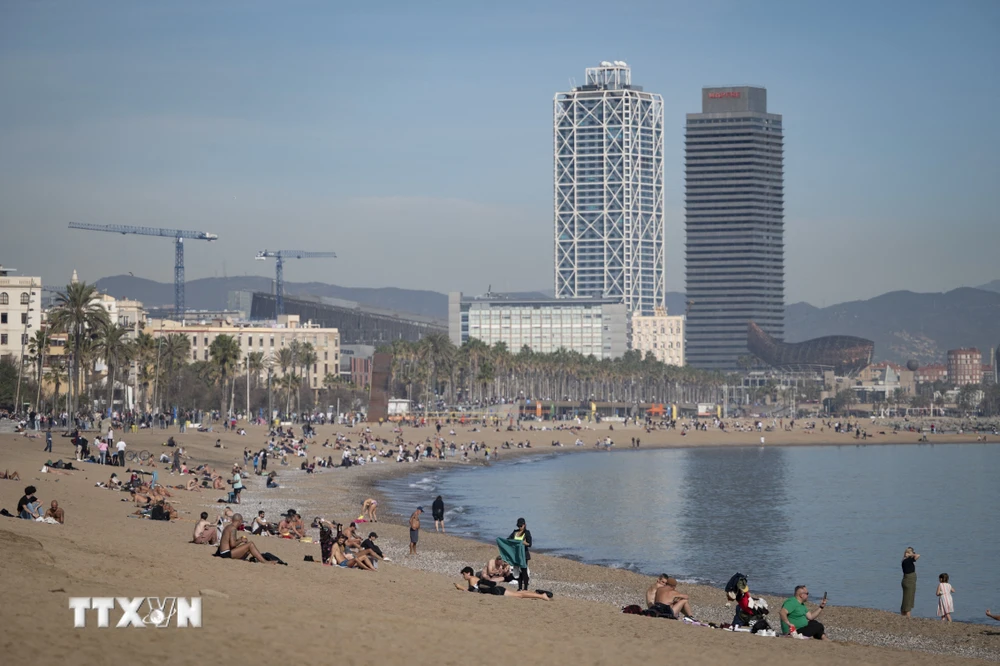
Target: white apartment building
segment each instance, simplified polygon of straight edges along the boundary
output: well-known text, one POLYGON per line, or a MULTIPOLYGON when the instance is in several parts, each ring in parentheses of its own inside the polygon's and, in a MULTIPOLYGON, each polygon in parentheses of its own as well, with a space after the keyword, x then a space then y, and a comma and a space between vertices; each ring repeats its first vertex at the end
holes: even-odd
MULTIPOLYGON (((250 352, 263 352, 265 360, 270 357, 276 365, 278 350, 289 346, 293 340, 311 344, 317 360, 308 370, 306 376, 309 387, 315 390, 321 389, 327 374, 339 375, 340 369, 340 334, 337 328, 320 328, 310 323, 302 324, 298 315, 281 315, 277 321, 260 325, 256 322, 235 322, 220 320, 198 323, 156 319, 148 319, 144 330, 155 338, 179 333, 188 336, 191 343, 191 362, 210 360, 210 346, 218 335, 228 335, 237 339, 241 352, 241 363, 250 352)), ((275 365, 275 375, 280 375, 280 369, 275 365)))
POLYGON ((449 294, 449 337, 457 347, 471 339, 478 339, 490 346, 503 342, 511 353, 516 354, 525 346, 537 353, 552 353, 562 349, 601 359, 611 359, 621 357, 627 349, 627 307, 617 298, 573 298, 551 299, 546 298, 524 299, 495 294, 480 297, 466 298, 459 291, 449 294))
POLYGON ((41 277, 15 276, 9 275, 9 271, 0 266, 0 359, 7 359, 17 363, 22 356, 28 354, 28 341, 41 328, 41 310, 40 306, 42 287, 41 277))
POLYGON ((631 349, 641 351, 645 358, 646 352, 652 352, 658 360, 668 365, 681 366, 685 365, 685 315, 669 316, 665 308, 656 308, 654 316, 642 316, 635 314, 631 318, 632 328, 632 342, 631 349))

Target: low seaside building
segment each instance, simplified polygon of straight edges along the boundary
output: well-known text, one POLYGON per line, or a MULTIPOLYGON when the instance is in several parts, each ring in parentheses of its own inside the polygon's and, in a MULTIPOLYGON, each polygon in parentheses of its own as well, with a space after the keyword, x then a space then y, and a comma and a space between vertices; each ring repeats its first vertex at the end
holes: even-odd
POLYGON ((633 315, 631 319, 631 349, 642 352, 644 358, 647 353, 652 353, 659 361, 669 365, 680 366, 685 365, 684 352, 685 315, 669 316, 665 308, 656 308, 653 316, 633 315))
POLYGON ((309 322, 302 324, 298 315, 281 315, 276 322, 244 322, 219 319, 202 322, 175 321, 164 319, 148 319, 144 330, 155 338, 176 334, 186 335, 191 343, 191 362, 210 360, 210 346, 218 335, 229 335, 237 340, 241 351, 240 363, 252 352, 263 352, 265 359, 276 360, 279 350, 287 347, 294 341, 311 344, 316 357, 315 362, 308 367, 305 376, 308 387, 316 391, 324 387, 324 380, 328 374, 340 375, 340 334, 336 328, 321 328, 309 322))
POLYGON ((919 384, 925 383, 944 382, 948 380, 948 370, 947 365, 939 363, 919 367, 916 372, 916 382, 919 384))
POLYGON ((449 338, 458 347, 470 339, 478 339, 491 346, 500 342, 504 343, 511 353, 517 353, 526 346, 536 353, 550 353, 563 349, 602 360, 621 357, 627 349, 628 313, 620 298, 522 298, 492 293, 477 297, 464 297, 461 292, 449 293, 449 338))

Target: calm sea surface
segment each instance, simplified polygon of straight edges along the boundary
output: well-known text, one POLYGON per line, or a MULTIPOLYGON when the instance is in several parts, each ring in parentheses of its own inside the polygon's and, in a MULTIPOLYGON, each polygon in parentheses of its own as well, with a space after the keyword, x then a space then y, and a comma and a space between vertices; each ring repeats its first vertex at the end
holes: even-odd
POLYGON ((489 541, 509 534, 519 516, 526 517, 536 550, 653 575, 665 572, 687 581, 722 586, 736 570, 748 575, 752 591, 788 595, 796 584, 807 584, 817 597, 827 590, 832 604, 869 607, 898 612, 901 598, 901 556, 908 544, 920 552, 915 616, 935 617, 937 574, 947 572, 955 589, 955 620, 985 622, 984 609, 1000 609, 1000 582, 994 568, 1000 548, 1000 446, 971 444, 962 445, 711 448, 580 453, 500 462, 487 469, 469 468, 419 474, 381 484, 395 510, 407 514, 419 503, 429 510, 424 528, 431 527, 430 502, 439 494, 445 498, 448 531, 489 541))

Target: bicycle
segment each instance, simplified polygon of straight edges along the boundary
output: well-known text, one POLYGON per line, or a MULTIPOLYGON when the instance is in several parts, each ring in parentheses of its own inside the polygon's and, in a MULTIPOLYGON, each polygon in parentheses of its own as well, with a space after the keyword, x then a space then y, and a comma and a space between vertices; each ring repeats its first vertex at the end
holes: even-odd
POLYGON ((153 455, 147 450, 141 450, 139 451, 128 451, 125 455, 126 461, 130 462, 134 462, 138 461, 142 463, 148 462, 153 455))

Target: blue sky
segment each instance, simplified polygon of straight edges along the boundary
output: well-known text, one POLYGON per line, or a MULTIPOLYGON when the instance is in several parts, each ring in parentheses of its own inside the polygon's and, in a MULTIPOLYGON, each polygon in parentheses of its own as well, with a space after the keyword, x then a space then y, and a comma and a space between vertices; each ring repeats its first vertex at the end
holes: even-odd
POLYGON ((938 291, 997 279, 1000 125, 992 121, 1000 104, 999 2, 682 2, 629 3, 45 2, 0 3, 0 262, 62 285, 75 267, 86 280, 126 272, 167 282, 173 277, 170 241, 65 231, 68 220, 213 230, 219 243, 188 243, 187 277, 271 273, 273 266, 252 261, 257 249, 332 249, 339 259, 289 263, 285 277, 355 286, 403 286, 439 290, 552 289, 552 96, 601 60, 627 60, 636 83, 665 97, 668 290, 683 291, 683 114, 699 111, 701 86, 746 83, 767 86, 770 112, 784 114, 786 173, 786 300, 826 305, 898 289, 938 291))

